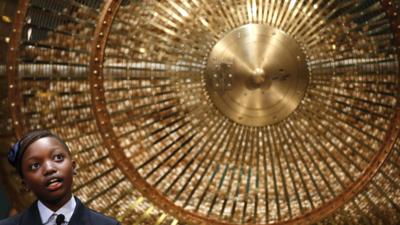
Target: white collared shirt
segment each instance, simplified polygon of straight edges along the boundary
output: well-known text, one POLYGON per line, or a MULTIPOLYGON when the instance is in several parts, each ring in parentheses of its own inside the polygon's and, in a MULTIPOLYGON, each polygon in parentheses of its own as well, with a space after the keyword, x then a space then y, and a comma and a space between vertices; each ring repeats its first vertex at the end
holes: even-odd
POLYGON ((76 201, 74 197, 72 196, 70 200, 59 209, 55 212, 48 208, 39 200, 37 204, 38 206, 39 213, 41 218, 42 224, 46 223, 53 214, 58 214, 56 215, 63 214, 65 217, 65 221, 67 224, 70 220, 75 209, 76 205, 76 201))

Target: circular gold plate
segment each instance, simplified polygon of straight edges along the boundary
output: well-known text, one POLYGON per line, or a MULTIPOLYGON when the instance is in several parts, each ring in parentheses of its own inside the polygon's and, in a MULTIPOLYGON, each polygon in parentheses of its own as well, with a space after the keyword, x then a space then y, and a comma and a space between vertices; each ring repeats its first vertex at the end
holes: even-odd
POLYGON ((305 93, 309 78, 306 61, 306 57, 297 42, 278 29, 266 25, 256 24, 248 24, 235 29, 218 41, 209 55, 205 79, 208 93, 218 109, 228 117, 238 123, 251 126, 263 126, 273 124, 283 120, 296 109, 305 93))

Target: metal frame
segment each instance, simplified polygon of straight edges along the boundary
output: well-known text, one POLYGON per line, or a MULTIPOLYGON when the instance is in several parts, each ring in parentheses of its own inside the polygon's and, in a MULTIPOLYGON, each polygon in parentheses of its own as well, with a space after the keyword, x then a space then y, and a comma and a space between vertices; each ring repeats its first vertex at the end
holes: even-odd
MULTIPOLYGON (((102 63, 104 60, 104 52, 109 32, 111 28, 113 19, 119 7, 121 1, 117 0, 109 0, 103 9, 101 16, 97 24, 97 28, 93 45, 90 70, 91 91, 93 104, 96 106, 94 111, 97 123, 108 149, 111 155, 122 171, 141 193, 162 209, 182 220, 196 224, 231 225, 232 223, 223 222, 210 218, 186 211, 182 208, 177 206, 172 202, 164 197, 160 192, 156 190, 144 180, 125 156, 112 129, 109 115, 107 113, 103 84, 102 63)), ((366 169, 361 177, 353 183, 342 193, 318 208, 295 218, 285 221, 274 223, 275 225, 292 224, 307 224, 317 222, 330 215, 340 208, 363 190, 375 175, 386 159, 389 156, 400 131, 400 106, 398 104, 392 125, 385 139, 385 143, 366 169)))
MULTIPOLYGON (((104 92, 102 67, 104 60, 104 53, 112 23, 121 4, 122 0, 106 0, 106 4, 102 7, 100 16, 97 22, 95 34, 93 39, 89 73, 89 77, 93 107, 93 112, 105 145, 108 149, 112 158, 124 174, 140 192, 155 204, 166 212, 184 221, 195 224, 231 225, 232 223, 224 222, 187 211, 182 208, 177 206, 149 184, 140 175, 135 168, 124 155, 122 149, 112 128, 111 123, 110 116, 107 111, 104 92)), ((400 104, 398 103, 395 116, 392 120, 391 126, 387 133, 384 144, 368 166, 364 171, 361 177, 353 183, 343 192, 330 201, 317 208, 298 217, 285 221, 278 222, 273 224, 305 224, 314 223, 323 219, 330 215, 336 211, 362 191, 368 184, 388 157, 400 132, 400 104)), ((8 92, 11 117, 15 132, 17 138, 21 137, 26 129, 25 122, 21 111, 22 103, 18 81, 18 69, 19 45, 26 14, 29 4, 29 0, 21 0, 19 4, 13 27, 10 45, 7 55, 7 66, 8 92)), ((381 3, 386 9, 391 20, 395 36, 396 45, 400 47, 400 22, 399 15, 396 15, 397 10, 391 0, 382 0, 381 3)), ((397 49, 400 62, 400 49, 397 49)))
MULTIPOLYGON (((6 72, 8 83, 7 89, 10 113, 15 134, 16 138, 21 138, 25 130, 25 120, 21 112, 22 103, 22 99, 20 94, 20 90, 18 82, 18 66, 19 50, 21 38, 22 31, 28 7, 29 7, 29 0, 20 0, 18 5, 13 24, 11 32, 11 37, 8 50, 7 48, 6 65, 6 72)), ((15 209, 21 210, 23 205, 23 201, 16 196, 19 196, 18 191, 12 188, 12 184, 8 180, 4 178, 3 180, 8 192, 10 197, 14 202, 13 206, 17 208, 15 209)), ((3 172, 6 165, 1 165, 3 172)))

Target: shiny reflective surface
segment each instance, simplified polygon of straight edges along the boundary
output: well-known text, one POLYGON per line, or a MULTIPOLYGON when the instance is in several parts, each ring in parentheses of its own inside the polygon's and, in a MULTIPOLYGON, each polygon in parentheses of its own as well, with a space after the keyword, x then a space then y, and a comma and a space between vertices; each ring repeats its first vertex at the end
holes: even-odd
MULTIPOLYGON (((8 91, 2 102, 7 113, 1 114, 4 142, 9 145, 13 133, 17 136, 25 129, 48 128, 58 133, 67 140, 79 165, 74 191, 91 207, 118 218, 125 224, 265 224, 321 222, 327 224, 399 224, 400 191, 399 144, 392 146, 398 131, 398 102, 399 54, 394 13, 397 9, 394 1, 301 1, 251 0, 203 1, 171 0, 160 1, 20 0, 19 20, 9 17, 15 23, 8 40, 7 61, 0 68, 1 90, 8 91), (230 63, 227 50, 244 64, 230 63), (256 111, 261 111, 261 117, 253 117, 256 111), (274 105, 280 105, 283 109, 275 111, 274 105), (263 97, 262 89, 271 94, 263 97), (252 96, 243 99, 245 92, 252 96)), ((0 165, 12 187, 24 202, 29 196, 20 189, 6 162, 2 161, 0 165)), ((5 155, 6 145, 0 153, 5 155)))
POLYGON ((249 24, 235 29, 219 40, 212 50, 208 59, 206 74, 207 91, 217 108, 228 117, 238 123, 251 126, 263 126, 281 121, 296 109, 304 95, 308 82, 308 74, 306 62, 306 57, 296 42, 281 31, 265 25, 249 24))

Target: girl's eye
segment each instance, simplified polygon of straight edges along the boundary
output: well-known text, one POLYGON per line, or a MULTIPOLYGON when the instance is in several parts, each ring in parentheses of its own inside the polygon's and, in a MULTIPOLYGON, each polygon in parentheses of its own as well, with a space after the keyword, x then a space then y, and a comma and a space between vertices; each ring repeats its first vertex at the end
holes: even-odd
POLYGON ((30 165, 30 169, 32 170, 36 170, 39 169, 40 166, 39 163, 34 163, 30 165))
POLYGON ((64 156, 60 154, 58 154, 54 156, 54 159, 57 161, 62 161, 64 158, 64 156))

